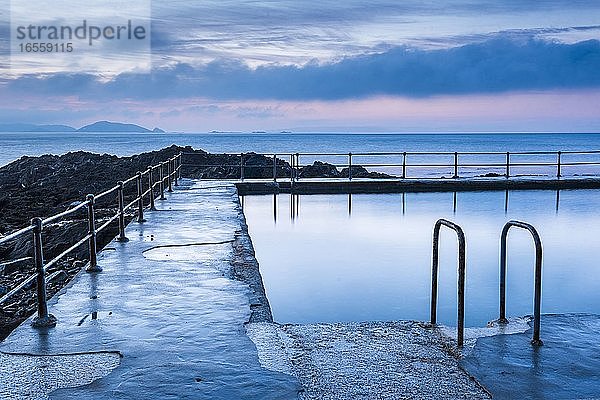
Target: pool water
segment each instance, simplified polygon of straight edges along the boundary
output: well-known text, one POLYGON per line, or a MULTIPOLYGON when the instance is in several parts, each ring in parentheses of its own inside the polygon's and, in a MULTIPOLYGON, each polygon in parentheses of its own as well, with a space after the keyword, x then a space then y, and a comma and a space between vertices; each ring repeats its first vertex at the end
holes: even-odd
MULTIPOLYGON (((465 232, 467 245, 466 308, 466 326, 480 326, 498 317, 500 232, 506 221, 516 219, 534 224, 540 234, 544 250, 542 296, 542 313, 600 312, 600 211, 600 190, 569 190, 565 191, 537 191, 324 195, 290 195, 246 196, 241 199, 275 321, 282 323, 303 323, 406 319, 429 320, 431 274, 432 230, 436 219, 446 218, 459 224, 465 232)), ((512 229, 508 239, 507 316, 518 316, 532 313, 534 252, 532 239, 527 231, 512 229)), ((443 228, 440 238, 440 260, 438 322, 449 325, 456 325, 457 240, 453 231, 443 228)))

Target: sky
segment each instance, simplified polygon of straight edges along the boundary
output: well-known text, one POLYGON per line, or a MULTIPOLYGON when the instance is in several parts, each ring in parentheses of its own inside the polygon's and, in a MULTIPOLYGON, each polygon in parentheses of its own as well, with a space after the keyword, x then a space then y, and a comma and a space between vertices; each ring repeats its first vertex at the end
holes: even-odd
POLYGON ((76 127, 98 120, 124 121, 174 131, 199 132, 215 131, 376 132, 600 132, 600 0, 470 0, 430 1, 398 0, 240 1, 220 0, 151 2, 151 26, 150 69, 141 71, 123 54, 104 54, 94 71, 83 71, 68 65, 54 70, 10 68, 10 2, 0 1, 0 123, 65 123, 76 127), (123 69, 116 72, 110 69, 111 62, 123 69))

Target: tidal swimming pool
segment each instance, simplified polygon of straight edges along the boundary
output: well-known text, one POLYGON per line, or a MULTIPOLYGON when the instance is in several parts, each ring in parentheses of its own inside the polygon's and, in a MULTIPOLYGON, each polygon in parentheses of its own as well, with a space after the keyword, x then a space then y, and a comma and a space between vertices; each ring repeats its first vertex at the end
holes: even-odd
MULTIPOLYGON (((405 319, 428 320, 431 282, 432 230, 436 219, 446 218, 459 224, 465 232, 467 246, 465 326, 481 326, 498 317, 499 289, 499 246, 502 227, 508 220, 517 219, 533 224, 540 234, 543 246, 542 313, 600 312, 600 190, 566 190, 562 191, 537 191, 324 195, 293 195, 246 196, 241 199, 275 321, 282 323, 302 323, 405 319)), ((531 237, 525 230, 511 230, 508 240, 507 315, 518 316, 532 313, 534 249, 531 237)), ((440 257, 438 322, 453 326, 456 322, 457 242, 455 232, 442 228, 440 239, 440 257)))

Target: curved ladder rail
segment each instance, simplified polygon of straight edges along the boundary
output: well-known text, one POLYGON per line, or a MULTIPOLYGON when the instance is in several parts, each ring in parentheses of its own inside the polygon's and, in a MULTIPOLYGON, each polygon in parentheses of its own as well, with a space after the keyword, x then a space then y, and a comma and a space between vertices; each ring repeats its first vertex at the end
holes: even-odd
POLYGON ((520 221, 512 220, 505 224, 502 231, 500 249, 500 316, 498 320, 499 323, 508 323, 506 316, 506 277, 507 261, 506 252, 507 236, 510 228, 515 227, 521 228, 527 230, 532 236, 535 247, 535 268, 534 272, 535 276, 534 289, 534 326, 533 337, 531 341, 532 345, 540 346, 544 344, 540 338, 541 300, 542 259, 542 245, 541 240, 537 231, 531 224, 520 221))
POLYGON ((464 309, 466 262, 466 245, 464 232, 460 226, 446 219, 440 219, 435 223, 433 235, 432 275, 431 300, 431 306, 430 323, 434 326, 437 322, 437 299, 439 255, 439 233, 442 225, 448 227, 456 232, 458 241, 458 285, 457 338, 457 345, 462 346, 464 342, 464 309))

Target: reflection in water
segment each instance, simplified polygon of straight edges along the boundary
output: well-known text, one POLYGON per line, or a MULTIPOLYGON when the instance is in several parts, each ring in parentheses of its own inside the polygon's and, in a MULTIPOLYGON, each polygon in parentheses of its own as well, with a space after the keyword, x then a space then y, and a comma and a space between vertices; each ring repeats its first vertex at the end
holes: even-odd
POLYGON ((404 192, 402 192, 402 215, 405 215, 405 201, 406 193, 404 192))
POLYGON ((454 192, 453 195, 453 211, 454 215, 456 213, 457 203, 457 192, 454 192))
POLYGON ((348 195, 348 215, 351 216, 352 212, 352 195, 350 192, 348 195))
POLYGON ((293 221, 298 217, 299 213, 299 211, 300 195, 296 194, 292 194, 291 196, 290 194, 290 220, 293 221))
MULTIPOLYGON (((295 194, 291 195, 287 194, 280 195, 291 199, 289 200, 290 206, 290 220, 295 220, 299 215, 299 206, 301 197, 312 196, 316 195, 305 195, 295 194)), ((272 209, 273 221, 277 222, 278 210, 278 200, 279 194, 273 194, 272 209)), ((458 192, 452 192, 453 195, 452 200, 452 213, 456 215, 458 203, 458 192)), ((506 190, 504 194, 504 215, 508 214, 509 210, 509 190, 506 190)), ((350 217, 352 214, 352 200, 354 195, 349 193, 347 196, 347 212, 350 217)), ((401 195, 402 215, 406 215, 406 193, 402 191, 401 195)), ((560 202, 560 190, 556 190, 555 210, 558 215, 560 202)), ((246 196, 241 195, 240 198, 242 209, 244 209, 244 197, 246 196)))
MULTIPOLYGON (((558 197, 556 191, 538 191, 374 194, 245 196, 245 213, 270 302, 276 321, 283 323, 409 319, 427 320, 430 299, 432 228, 438 218, 447 218, 459 224, 465 232, 467 244, 466 309, 466 326, 480 326, 497 317, 499 292, 499 238, 503 225, 512 218, 533 224, 540 233, 544 248, 542 312, 600 312, 600 264, 595 261, 600 242, 600 215, 594 205, 600 203, 600 190, 562 190, 558 197), (297 211, 302 200, 302 215, 297 211), (289 211, 289 217, 279 213, 289 211)), ((509 237, 507 288, 507 311, 510 316, 530 314, 532 310, 534 249, 527 232, 515 231, 509 237)), ((438 318, 441 323, 453 325, 456 319, 456 238, 445 231, 441 233, 438 318)))

